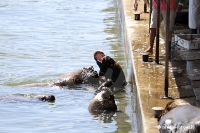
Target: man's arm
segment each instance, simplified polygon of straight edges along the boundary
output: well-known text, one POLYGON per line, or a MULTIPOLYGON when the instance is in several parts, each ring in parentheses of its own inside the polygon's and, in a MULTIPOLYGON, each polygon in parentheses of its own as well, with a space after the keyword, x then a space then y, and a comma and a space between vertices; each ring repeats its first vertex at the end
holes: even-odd
POLYGON ((182 10, 183 8, 183 4, 184 6, 183 1, 184 0, 179 0, 178 7, 177 5, 177 10, 178 12, 182 10))
POLYGON ((137 11, 138 5, 138 4, 137 0, 134 0, 133 5, 133 10, 137 11))

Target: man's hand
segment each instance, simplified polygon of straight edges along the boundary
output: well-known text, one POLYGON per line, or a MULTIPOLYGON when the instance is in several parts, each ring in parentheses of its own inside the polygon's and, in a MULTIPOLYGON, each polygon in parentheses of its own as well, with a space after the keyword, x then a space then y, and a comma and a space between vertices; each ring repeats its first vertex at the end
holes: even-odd
POLYGON ((177 12, 180 12, 183 8, 183 4, 181 3, 179 3, 177 7, 177 12))
POLYGON ((137 11, 138 5, 137 0, 135 0, 133 6, 133 10, 137 11))

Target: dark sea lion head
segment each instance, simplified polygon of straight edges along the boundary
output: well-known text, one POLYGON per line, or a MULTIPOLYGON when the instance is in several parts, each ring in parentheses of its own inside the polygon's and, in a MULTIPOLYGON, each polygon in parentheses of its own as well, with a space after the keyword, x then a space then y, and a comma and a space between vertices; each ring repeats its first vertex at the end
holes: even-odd
POLYGON ((35 97, 42 101, 53 102, 55 101, 55 96, 53 95, 39 95, 35 97))
POLYGON ((176 99, 172 101, 168 103, 167 103, 165 108, 161 113, 158 118, 158 120, 159 122, 162 116, 163 116, 170 111, 175 108, 179 106, 190 105, 186 100, 180 99, 176 99))
POLYGON ((117 109, 117 105, 116 107, 114 96, 112 92, 109 88, 105 87, 103 88, 102 89, 98 94, 97 92, 97 94, 92 100, 90 103, 89 107, 88 108, 89 111, 91 112, 95 112, 95 111, 99 112, 104 111, 116 111, 117 109))
POLYGON ((93 66, 87 66, 89 67, 85 67, 82 69, 81 76, 81 77, 84 83, 91 84, 98 84, 99 82, 99 77, 97 71, 94 70, 93 66))

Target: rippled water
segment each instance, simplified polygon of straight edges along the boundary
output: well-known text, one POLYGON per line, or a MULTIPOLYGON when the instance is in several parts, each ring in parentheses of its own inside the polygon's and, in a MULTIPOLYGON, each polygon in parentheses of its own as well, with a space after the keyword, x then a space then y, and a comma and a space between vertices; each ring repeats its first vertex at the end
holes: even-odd
POLYGON ((83 86, 79 88, 62 89, 51 87, 23 88, 18 86, 21 85, 31 83, 50 82, 61 75, 89 65, 93 65, 97 71, 98 68, 93 59, 93 53, 97 50, 101 50, 112 57, 120 63, 126 73, 126 66, 124 54, 124 49, 121 37, 121 33, 118 14, 117 3, 115 0, 100 0, 96 1, 90 0, 8 0, 4 1, 0 1, 0 44, 1 48, 0 53, 0 112, 1 119, 0 130, 3 133, 9 133, 18 131, 22 133, 33 133, 50 132, 54 133, 59 132, 89 132, 93 133, 98 132, 132 132, 131 123, 132 123, 131 114, 131 109, 130 90, 128 89, 115 94, 117 106, 120 112, 112 114, 90 114, 87 109, 90 101, 94 95, 94 88, 90 86, 83 86), (38 94, 51 94, 55 95, 56 99, 55 103, 47 103, 28 98, 38 94))

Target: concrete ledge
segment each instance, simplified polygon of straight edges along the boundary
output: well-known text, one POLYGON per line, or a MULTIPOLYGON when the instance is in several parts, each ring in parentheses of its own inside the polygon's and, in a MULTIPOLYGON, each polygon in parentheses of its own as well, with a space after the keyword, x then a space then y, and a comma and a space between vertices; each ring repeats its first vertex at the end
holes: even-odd
MULTIPOLYGON (((163 107, 170 101, 161 99, 160 100, 160 96, 164 94, 164 66, 155 64, 150 62, 146 63, 142 61, 142 56, 140 52, 145 50, 149 41, 149 37, 147 36, 149 32, 149 13, 143 13, 144 5, 143 1, 139 1, 138 11, 142 13, 139 20, 135 20, 133 8, 133 0, 121 0, 121 10, 123 10, 121 14, 122 23, 124 26, 125 50, 126 54, 127 64, 132 64, 132 67, 128 65, 128 70, 129 70, 128 74, 132 83, 133 87, 133 100, 135 100, 135 103, 133 111, 135 111, 137 115, 138 130, 142 133, 158 133, 157 123, 157 119, 154 118, 154 113, 151 108, 155 106, 159 106, 163 107)), ((174 89, 168 93, 175 95, 174 96, 178 95, 177 89, 174 89)), ((161 45, 161 50, 164 49, 164 45, 161 45)), ((161 39, 161 43, 164 43, 163 39, 161 39)), ((171 83, 169 87, 172 87, 171 83)), ((160 59, 163 60, 165 59, 160 59)))
MULTIPOLYGON (((157 120, 154 116, 154 111, 151 109, 154 107, 165 107, 167 103, 173 99, 180 98, 181 98, 187 101, 192 105, 200 107, 199 94, 198 88, 199 82, 192 81, 192 77, 185 75, 189 68, 194 67, 193 64, 191 66, 191 62, 185 61, 177 61, 172 58, 169 62, 169 68, 178 68, 181 70, 185 70, 185 73, 176 72, 172 69, 169 69, 168 79, 165 78, 165 57, 163 54, 165 51, 164 37, 165 33, 162 23, 161 24, 159 41, 159 64, 154 63, 155 55, 149 57, 150 61, 146 62, 143 62, 141 52, 144 52, 145 49, 147 49, 149 42, 149 13, 143 13, 144 9, 144 0, 137 1, 139 2, 138 11, 137 13, 141 13, 140 16, 140 20, 136 20, 133 9, 133 0, 120 0, 120 5, 121 11, 120 13, 122 22, 121 22, 124 33, 125 46, 125 50, 126 54, 129 81, 132 86, 133 90, 133 97, 132 97, 134 120, 136 121, 133 127, 133 131, 137 132, 146 133, 158 133, 157 120), (161 99, 164 95, 165 81, 168 81, 168 94, 172 99, 161 99)), ((187 29, 188 26, 174 26, 174 30, 187 29)), ((175 54, 176 56, 182 50, 178 50, 175 54)))

